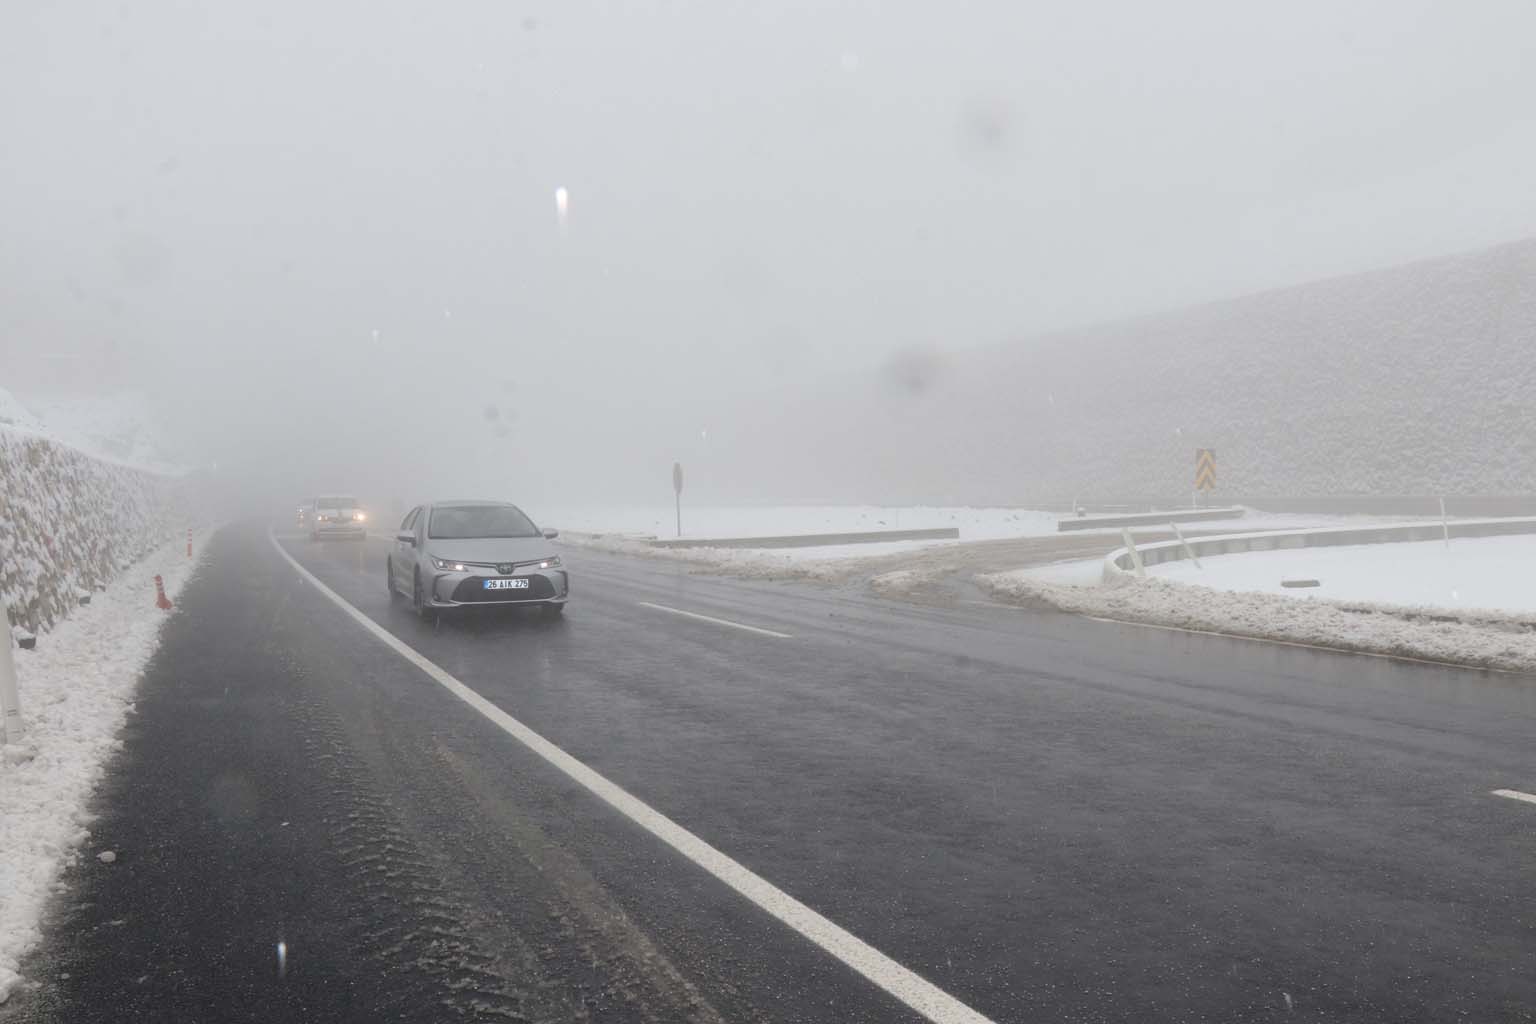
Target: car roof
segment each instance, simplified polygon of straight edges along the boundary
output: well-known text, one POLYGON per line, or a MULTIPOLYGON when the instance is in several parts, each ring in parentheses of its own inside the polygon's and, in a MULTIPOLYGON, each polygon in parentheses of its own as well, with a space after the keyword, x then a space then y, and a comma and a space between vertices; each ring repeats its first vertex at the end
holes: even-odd
POLYGON ((426 503, 430 506, 485 506, 489 507, 500 506, 510 506, 515 507, 512 502, 478 499, 445 499, 426 503))

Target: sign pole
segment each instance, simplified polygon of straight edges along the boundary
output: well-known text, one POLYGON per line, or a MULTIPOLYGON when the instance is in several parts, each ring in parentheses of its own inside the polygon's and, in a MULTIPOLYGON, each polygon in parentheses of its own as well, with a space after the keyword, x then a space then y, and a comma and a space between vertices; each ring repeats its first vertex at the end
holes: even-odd
POLYGON ((680 462, 675 462, 673 469, 673 480, 676 508, 676 525, 677 537, 681 537, 680 497, 683 489, 683 472, 680 462))

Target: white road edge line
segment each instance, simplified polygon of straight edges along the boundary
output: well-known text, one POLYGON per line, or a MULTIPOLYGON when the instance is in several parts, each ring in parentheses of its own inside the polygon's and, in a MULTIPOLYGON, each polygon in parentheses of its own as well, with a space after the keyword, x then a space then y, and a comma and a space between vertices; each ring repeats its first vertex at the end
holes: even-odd
POLYGON ((724 626, 762 635, 778 638, 791 639, 792 635, 740 623, 667 606, 644 601, 639 601, 638 605, 644 607, 718 625, 724 626))
POLYGON ((1491 790, 1492 795, 1525 802, 1536 804, 1536 794, 1527 793, 1515 790, 1502 789, 1491 790))
POLYGON ((905 1005, 936 1024, 992 1024, 990 1020, 795 899, 596 772, 436 665, 346 601, 295 560, 268 530, 272 546, 302 577, 375 637, 530 750, 699 867, 905 1005))

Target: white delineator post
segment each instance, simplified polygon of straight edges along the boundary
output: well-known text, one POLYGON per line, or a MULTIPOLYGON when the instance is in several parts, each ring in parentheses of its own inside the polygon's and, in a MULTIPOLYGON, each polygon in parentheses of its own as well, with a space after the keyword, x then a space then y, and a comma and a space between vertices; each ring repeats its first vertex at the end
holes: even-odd
POLYGON ((1186 558, 1193 562, 1196 568, 1204 570, 1198 558, 1182 533, 1177 523, 1169 523, 1184 553, 1186 558))
POLYGON ((4 719, 0 726, 0 738, 5 742, 19 742, 23 734, 13 650, 14 642, 7 620, 5 643, 0 646, 0 718, 4 719))
POLYGON ((1447 550, 1449 549, 1449 539, 1448 521, 1445 500, 1443 496, 1439 500, 1440 513, 1442 521, 1444 543, 1447 550))
POLYGON ((1122 527, 1121 532, 1124 543, 1130 553, 1137 577, 1142 577, 1146 575, 1142 558, 1136 546, 1129 529, 1122 527))

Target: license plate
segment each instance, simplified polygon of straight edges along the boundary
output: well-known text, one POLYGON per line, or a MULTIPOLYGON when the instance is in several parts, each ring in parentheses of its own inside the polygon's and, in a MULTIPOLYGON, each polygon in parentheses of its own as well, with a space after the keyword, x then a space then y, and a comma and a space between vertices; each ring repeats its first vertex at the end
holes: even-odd
POLYGON ((488 579, 484 581, 484 589, 495 590, 528 589, 530 584, 528 578, 512 578, 508 579, 488 579))

